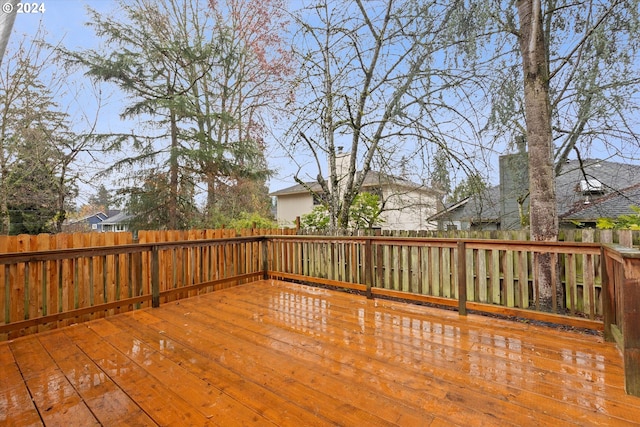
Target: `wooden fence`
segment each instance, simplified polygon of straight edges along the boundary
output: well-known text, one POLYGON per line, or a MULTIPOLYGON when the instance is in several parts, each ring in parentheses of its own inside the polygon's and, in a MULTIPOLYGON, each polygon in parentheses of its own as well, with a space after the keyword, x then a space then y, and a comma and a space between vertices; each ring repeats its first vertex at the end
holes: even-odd
POLYGON ((513 241, 382 237, 366 237, 274 236, 269 239, 269 276, 312 282, 353 289, 374 295, 409 299, 455 307, 462 311, 467 309, 555 321, 560 319, 537 312, 540 294, 534 275, 534 266, 540 253, 550 253, 553 264, 557 266, 552 277, 552 286, 564 288, 566 311, 555 314, 563 315, 561 323, 602 330, 602 302, 601 245, 594 243, 545 243, 513 241))
MULTIPOLYGON (((476 239, 531 241, 528 230, 494 230, 490 231, 468 230, 363 230, 353 231, 345 230, 335 235, 348 236, 352 235, 363 236, 406 237, 435 238, 476 239)), ((640 230, 610 230, 588 229, 560 229, 558 240, 562 242, 577 242, 614 243, 625 247, 640 246, 640 230)), ((325 233, 299 229, 297 235, 326 235, 325 233)))
POLYGON ((206 230, 182 232, 140 232, 139 243, 132 243, 130 233, 94 233, 63 235, 15 236, 0 239, 0 340, 10 338, 152 305, 262 278, 264 270, 263 255, 260 247, 264 233, 292 233, 288 230, 250 230, 239 232, 232 230, 206 230))
POLYGON ((595 243, 558 243, 553 245, 511 241, 382 237, 339 237, 293 236, 294 230, 249 230, 238 233, 232 230, 140 231, 138 243, 131 243, 131 236, 124 233, 42 236, 20 236, 0 241, 0 296, 0 339, 37 331, 160 303, 263 277, 265 269, 268 276, 307 281, 360 290, 371 295, 404 298, 454 307, 537 318, 538 291, 533 268, 538 253, 550 253, 558 271, 553 277, 553 286, 565 289, 565 311, 560 322, 602 330, 603 301, 600 245, 595 243), (278 232, 266 239, 257 239, 278 232))
POLYGON ((20 236, 0 240, 0 340, 115 314, 269 277, 321 284, 360 291, 368 296, 398 298, 453 307, 463 314, 470 310, 520 317, 604 331, 606 339, 615 340, 623 351, 627 392, 640 396, 640 251, 607 244, 562 242, 548 243, 503 240, 438 238, 305 236, 292 235, 296 230, 249 230, 237 233, 228 229, 179 232, 141 232, 137 244, 126 233, 41 236, 20 236), (566 311, 553 314, 538 311, 539 291, 534 269, 540 254, 549 254, 553 263, 552 287, 564 289, 566 311))

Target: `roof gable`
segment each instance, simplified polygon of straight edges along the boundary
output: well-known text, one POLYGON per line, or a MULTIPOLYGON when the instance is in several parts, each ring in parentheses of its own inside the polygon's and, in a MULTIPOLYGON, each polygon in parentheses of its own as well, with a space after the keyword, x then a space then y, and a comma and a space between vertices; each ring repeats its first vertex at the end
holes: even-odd
MULTIPOLYGON (((400 177, 395 176, 374 171, 369 171, 365 177, 362 186, 363 190, 381 187, 399 187, 412 190, 433 193, 442 193, 441 191, 427 187, 421 184, 415 183, 400 177)), ((323 192, 322 188, 317 181, 304 182, 305 185, 298 184, 270 193, 271 196, 282 196, 309 193, 308 188, 315 192, 319 193, 323 192)), ((357 172, 356 179, 359 177, 362 172, 357 172)))

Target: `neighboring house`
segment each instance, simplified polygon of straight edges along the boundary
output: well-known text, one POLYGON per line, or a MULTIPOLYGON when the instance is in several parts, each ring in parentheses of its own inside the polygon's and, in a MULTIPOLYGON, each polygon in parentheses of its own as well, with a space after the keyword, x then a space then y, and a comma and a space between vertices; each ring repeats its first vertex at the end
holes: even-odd
POLYGON ((106 213, 100 212, 95 213, 81 218, 68 221, 62 226, 62 231, 67 233, 88 232, 94 231, 98 231, 99 224, 108 217, 106 213))
POLYGON ((101 232, 119 232, 128 231, 130 222, 133 216, 121 211, 115 215, 111 216, 103 221, 102 220, 101 227, 101 232))
MULTIPOLYGON (((565 164, 556 179, 556 195, 560 228, 594 227, 598 218, 605 217, 615 218, 622 214, 634 213, 630 206, 640 205, 640 165, 631 165, 595 159, 581 161, 571 160, 565 164)), ((521 217, 528 215, 528 170, 526 152, 500 156, 500 184, 485 191, 479 195, 471 197, 449 206, 429 219, 437 222, 441 229, 454 228, 464 230, 508 230, 521 228, 521 217)))
POLYGON ((63 232, 71 233, 82 232, 128 231, 128 220, 132 217, 129 215, 124 213, 119 210, 110 210, 106 213, 100 212, 75 220, 69 221, 63 225, 63 232))
POLYGON ((602 197, 592 199, 581 204, 577 204, 574 208, 569 210, 560 217, 561 221, 565 222, 569 221, 575 224, 583 224, 586 226, 594 226, 598 218, 616 218, 622 215, 634 214, 638 213, 629 208, 632 206, 640 207, 640 184, 636 184, 629 187, 611 193, 602 197))
MULTIPOLYGON (((363 183, 361 191, 377 194, 384 203, 384 210, 381 215, 384 223, 379 227, 386 230, 423 230, 436 228, 436 223, 431 223, 426 220, 442 207, 441 202, 442 192, 400 178, 374 171, 369 171, 363 183)), ((322 195, 323 191, 317 182, 309 182, 304 185, 297 184, 269 194, 276 197, 276 216, 280 226, 289 226, 294 224, 297 218, 312 211, 315 206, 321 203, 318 197, 314 198, 309 189, 314 193, 322 195)), ((337 155, 337 166, 338 172, 347 170, 349 159, 349 154, 337 155)))

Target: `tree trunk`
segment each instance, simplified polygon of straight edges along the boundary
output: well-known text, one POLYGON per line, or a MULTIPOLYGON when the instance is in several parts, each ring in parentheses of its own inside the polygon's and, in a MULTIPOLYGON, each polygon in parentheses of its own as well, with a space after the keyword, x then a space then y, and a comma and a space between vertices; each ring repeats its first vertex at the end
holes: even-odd
MULTIPOLYGON (((531 239, 538 241, 557 241, 558 231, 558 222, 553 161, 553 145, 551 125, 551 110, 549 96, 549 70, 542 24, 542 12, 540 0, 517 0, 517 6, 520 23, 520 47, 523 61, 526 126, 529 149, 530 228, 531 239)), ((548 253, 539 255, 536 264, 536 276, 538 284, 540 307, 545 310, 553 311, 553 297, 551 257, 548 253)), ((557 286, 558 297, 563 295, 561 286, 557 286)), ((564 299, 558 298, 559 303, 564 299)))
POLYGON ((174 230, 178 229, 178 207, 179 203, 178 198, 178 188, 179 176, 178 172, 179 168, 178 159, 178 130, 175 110, 171 109, 170 114, 171 138, 170 161, 170 197, 168 209, 169 213, 169 221, 168 225, 169 229, 174 230))

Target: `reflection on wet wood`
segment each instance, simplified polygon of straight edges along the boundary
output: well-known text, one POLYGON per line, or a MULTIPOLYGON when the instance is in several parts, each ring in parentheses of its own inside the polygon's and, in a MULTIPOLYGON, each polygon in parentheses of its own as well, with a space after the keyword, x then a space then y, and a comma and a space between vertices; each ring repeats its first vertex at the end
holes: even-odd
POLYGON ((274 425, 292 426, 373 425, 378 426, 501 425, 635 425, 640 419, 640 399, 624 395, 622 358, 612 343, 603 343, 601 338, 472 315, 460 318, 457 313, 274 281, 262 281, 170 303, 155 309, 145 309, 0 343, 0 425, 274 425))

